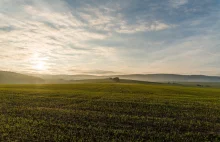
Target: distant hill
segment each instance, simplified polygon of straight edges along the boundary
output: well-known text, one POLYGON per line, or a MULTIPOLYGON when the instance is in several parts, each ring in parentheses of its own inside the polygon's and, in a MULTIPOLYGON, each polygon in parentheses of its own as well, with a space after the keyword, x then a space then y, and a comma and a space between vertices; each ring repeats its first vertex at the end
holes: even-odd
POLYGON ((104 79, 112 77, 118 77, 122 79, 133 80, 143 81, 156 82, 220 82, 220 77, 218 76, 214 76, 196 75, 187 75, 169 74, 131 74, 127 75, 120 75, 104 76, 86 75, 34 75, 34 76, 42 78, 46 80, 53 80, 62 81, 66 80, 67 81, 80 80, 99 79, 104 79))
POLYGON ((107 79, 113 77, 119 77, 120 79, 129 80, 143 81, 152 82, 168 82, 172 83, 179 82, 220 82, 220 78, 219 76, 215 76, 195 75, 188 75, 168 74, 140 74, 120 75, 105 76, 85 75, 47 75, 37 74, 25 75, 17 73, 2 71, 0 71, 0 83, 9 84, 19 84, 19 83, 23 84, 44 83, 56 83, 54 84, 61 83, 72 83, 77 81, 78 80, 84 80, 83 82, 91 80, 92 82, 98 79, 99 80, 107 79))
POLYGON ((107 76, 103 76, 87 75, 54 75, 38 74, 34 74, 30 76, 34 76, 42 78, 46 80, 68 80, 66 81, 73 80, 81 80, 96 79, 105 79, 106 77, 107 76))
POLYGON ((29 84, 44 83, 44 80, 40 78, 26 75, 21 74, 17 73, 4 71, 0 71, 0 84, 29 84))
POLYGON ((142 81, 159 82, 220 82, 220 77, 216 76, 212 76, 198 75, 185 75, 169 74, 133 74, 131 75, 119 75, 118 77, 122 78, 123 79, 138 80, 142 81))

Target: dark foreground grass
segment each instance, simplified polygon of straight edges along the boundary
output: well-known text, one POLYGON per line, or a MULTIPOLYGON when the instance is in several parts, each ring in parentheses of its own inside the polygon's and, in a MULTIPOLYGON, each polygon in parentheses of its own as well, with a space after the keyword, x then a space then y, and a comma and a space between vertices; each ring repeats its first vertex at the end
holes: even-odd
POLYGON ((200 141, 220 141, 220 89, 208 88, 199 88, 175 86, 157 85, 123 84, 83 84, 61 85, 0 85, 0 141, 57 141, 124 141, 200 141))

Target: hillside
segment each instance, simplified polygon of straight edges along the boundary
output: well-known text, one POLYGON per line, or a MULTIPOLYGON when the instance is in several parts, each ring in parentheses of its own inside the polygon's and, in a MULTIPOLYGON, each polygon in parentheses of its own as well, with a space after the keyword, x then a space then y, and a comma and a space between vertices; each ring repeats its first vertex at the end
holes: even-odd
POLYGON ((30 76, 17 73, 4 71, 0 71, 0 84, 29 84, 44 83, 44 80, 40 78, 36 77, 34 77, 30 76))
POLYGON ((120 78, 124 79, 137 80, 144 81, 161 82, 220 82, 220 77, 216 76, 212 76, 198 75, 185 75, 169 74, 135 74, 131 75, 119 75, 120 78))
POLYGON ((148 82, 172 82, 170 83, 177 82, 220 82, 220 78, 219 76, 215 76, 195 75, 188 75, 168 74, 137 74, 121 75, 105 76, 85 75, 54 75, 34 74, 26 75, 10 72, 0 71, 0 83, 11 84, 16 84, 20 83, 23 84, 44 83, 72 83, 79 82, 77 81, 84 82, 101 82, 106 82, 106 79, 113 77, 119 77, 120 79, 127 80, 132 80, 148 82))
POLYGON ((44 79, 47 80, 68 80, 66 81, 73 80, 81 80, 96 79, 102 79, 106 78, 105 76, 101 76, 89 75, 55 75, 39 74, 31 74, 31 76, 39 77, 44 79))
POLYGON ((104 76, 86 75, 32 75, 34 76, 42 78, 46 80, 66 80, 70 81, 77 80, 81 80, 98 79, 104 79, 112 77, 120 77, 120 79, 135 80, 141 81, 158 82, 220 82, 220 77, 216 76, 195 75, 187 75, 169 74, 131 74, 127 75, 120 75, 104 76))

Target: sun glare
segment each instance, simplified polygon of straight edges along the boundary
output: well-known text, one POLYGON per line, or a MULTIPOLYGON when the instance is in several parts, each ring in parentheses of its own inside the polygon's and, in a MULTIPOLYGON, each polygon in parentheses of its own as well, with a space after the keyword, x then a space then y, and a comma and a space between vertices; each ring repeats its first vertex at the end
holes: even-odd
POLYGON ((41 61, 39 62, 37 62, 34 66, 35 69, 39 71, 45 71, 46 69, 45 63, 41 61))
POLYGON ((33 53, 31 60, 32 68, 39 73, 43 73, 48 70, 47 61, 47 57, 43 57, 39 55, 41 54, 36 53, 34 55, 33 53))

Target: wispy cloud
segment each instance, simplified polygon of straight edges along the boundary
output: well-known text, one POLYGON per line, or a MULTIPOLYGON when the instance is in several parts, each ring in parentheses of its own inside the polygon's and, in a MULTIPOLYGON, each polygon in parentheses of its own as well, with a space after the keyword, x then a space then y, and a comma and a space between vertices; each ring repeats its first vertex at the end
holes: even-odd
MULTIPOLYGON (((124 16, 117 10, 110 10, 108 7, 94 8, 90 6, 87 7, 82 9, 79 14, 82 19, 86 22, 88 27, 91 28, 98 30, 109 32, 122 33, 133 33, 140 32, 153 31, 157 31, 167 29, 171 27, 171 26, 161 22, 157 21, 145 21, 140 19, 133 23, 132 24, 128 22, 124 16)), ((121 7, 117 8, 120 9, 120 8, 121 7)))
POLYGON ((73 73, 69 71, 73 69, 86 73, 106 74, 115 72, 130 73, 155 72, 187 72, 194 73, 204 71, 210 71, 215 68, 212 74, 216 74, 220 66, 216 61, 219 57, 219 28, 219 2, 215 1, 183 0, 178 0, 160 1, 156 0, 142 1, 124 0, 118 1, 114 0, 110 1, 88 1, 50 0, 46 1, 40 0, 18 0, 15 2, 11 0, 6 1, 0 1, 0 55, 1 61, 0 68, 4 70, 9 70, 23 72, 37 72, 58 74, 63 73, 73 73), (187 59, 190 59, 191 63, 187 63, 187 59))
POLYGON ((170 5, 175 8, 177 8, 188 3, 188 0, 169 0, 170 5))

